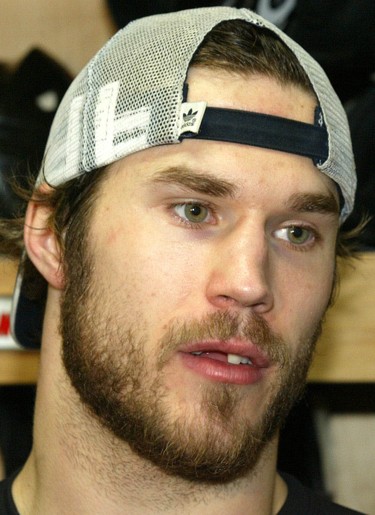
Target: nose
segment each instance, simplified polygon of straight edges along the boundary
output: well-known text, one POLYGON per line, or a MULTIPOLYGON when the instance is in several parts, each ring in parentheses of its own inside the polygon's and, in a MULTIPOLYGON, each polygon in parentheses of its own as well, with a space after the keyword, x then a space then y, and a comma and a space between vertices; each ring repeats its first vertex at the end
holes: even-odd
POLYGON ((215 247, 211 256, 210 270, 206 294, 210 303, 218 309, 229 309, 250 308, 257 314, 265 313, 272 309, 274 302, 272 287, 272 273, 269 247, 263 226, 259 224, 244 224, 220 238, 215 247))

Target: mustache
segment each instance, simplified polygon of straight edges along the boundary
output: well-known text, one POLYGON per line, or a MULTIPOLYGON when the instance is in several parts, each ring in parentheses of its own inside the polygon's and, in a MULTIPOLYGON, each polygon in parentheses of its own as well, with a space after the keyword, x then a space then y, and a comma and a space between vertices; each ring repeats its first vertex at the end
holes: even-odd
POLYGON ((167 327, 164 335, 159 343, 161 351, 159 358, 161 368, 172 353, 182 346, 186 345, 192 342, 208 340, 227 340, 235 338, 251 342, 265 354, 272 364, 276 364, 282 369, 290 363, 290 354, 288 346, 282 337, 271 329, 268 323, 261 317, 251 312, 245 316, 224 311, 209 314, 198 320, 180 321, 176 319, 172 320, 167 327))

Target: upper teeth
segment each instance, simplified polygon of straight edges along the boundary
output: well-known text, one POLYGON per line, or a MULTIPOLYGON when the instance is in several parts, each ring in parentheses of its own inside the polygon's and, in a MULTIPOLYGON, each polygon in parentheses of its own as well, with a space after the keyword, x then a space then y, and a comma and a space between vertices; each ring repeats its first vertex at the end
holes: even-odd
POLYGON ((240 364, 252 364, 251 360, 249 358, 234 354, 229 354, 227 355, 228 363, 233 364, 239 365, 240 364))
MULTIPOLYGON (((237 365, 242 364, 247 364, 251 365, 252 363, 250 359, 249 358, 234 354, 227 354, 227 361, 228 363, 237 365)), ((195 351, 191 353, 194 355, 202 355, 204 351, 195 351)))

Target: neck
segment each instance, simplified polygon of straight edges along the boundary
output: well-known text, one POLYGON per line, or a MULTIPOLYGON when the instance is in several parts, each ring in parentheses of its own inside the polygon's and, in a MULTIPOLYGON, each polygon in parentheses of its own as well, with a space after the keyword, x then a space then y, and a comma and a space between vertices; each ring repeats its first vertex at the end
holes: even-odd
POLYGON ((269 443, 253 471, 246 476, 225 484, 216 485, 189 481, 166 474, 156 466, 134 453, 126 443, 109 433, 83 405, 68 379, 60 363, 59 353, 52 355, 50 349, 42 352, 35 414, 33 450, 24 468, 16 479, 13 489, 14 499, 21 515, 40 515, 46 513, 61 515, 76 513, 104 513, 108 515, 131 514, 175 514, 183 512, 190 514, 222 514, 231 513, 253 515, 270 515, 278 512, 286 498, 286 486, 276 473, 277 437, 269 443))
MULTIPOLYGON (((54 420, 36 415, 36 419, 43 422, 35 426, 35 441, 32 453, 24 469, 17 479, 14 490, 15 500, 21 514, 40 515, 46 513, 66 514, 75 513, 105 513, 109 515, 128 513, 133 515, 162 513, 167 514, 187 513, 192 514, 222 514, 231 513, 253 515, 270 515, 278 512, 285 499, 285 487, 282 481, 276 474, 276 457, 277 441, 272 442, 263 454, 255 470, 247 476, 223 485, 213 485, 191 482, 166 474, 152 464, 136 455, 126 444, 109 434, 84 410, 76 410, 73 417, 64 409, 64 418, 58 417, 58 409, 54 420)), ((49 411, 43 409, 38 397, 36 410, 49 411)))

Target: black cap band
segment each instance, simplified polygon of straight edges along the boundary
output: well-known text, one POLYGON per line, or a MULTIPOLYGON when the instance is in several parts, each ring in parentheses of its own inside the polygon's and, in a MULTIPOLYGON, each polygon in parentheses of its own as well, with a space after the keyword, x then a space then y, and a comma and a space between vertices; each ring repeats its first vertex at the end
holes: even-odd
POLYGON ((315 164, 321 164, 328 159, 328 136, 319 107, 315 115, 315 124, 309 124, 285 118, 247 111, 218 108, 207 106, 198 133, 188 132, 181 134, 180 139, 193 138, 237 143, 282 151, 312 158, 315 164))

